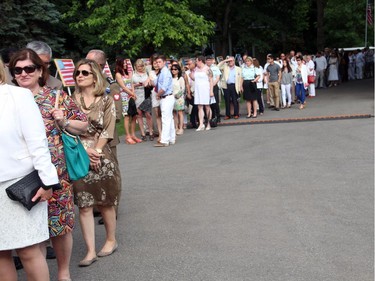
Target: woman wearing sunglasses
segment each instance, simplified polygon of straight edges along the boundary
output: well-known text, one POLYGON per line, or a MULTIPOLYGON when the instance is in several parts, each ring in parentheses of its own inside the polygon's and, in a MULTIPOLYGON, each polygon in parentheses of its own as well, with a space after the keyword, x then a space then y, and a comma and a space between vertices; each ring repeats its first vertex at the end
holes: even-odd
MULTIPOLYGON (((79 135, 83 133, 87 130, 87 122, 86 115, 81 111, 70 96, 64 92, 60 93, 58 101, 56 101, 56 95, 57 91, 46 86, 46 82, 49 76, 48 70, 43 62, 33 50, 29 49, 23 49, 13 55, 9 64, 10 71, 13 78, 12 82, 21 87, 29 89, 33 93, 35 101, 42 115, 52 160, 57 169, 59 179, 62 189, 54 191, 52 197, 48 202, 48 218, 49 230, 51 241, 55 251, 58 265, 58 280, 70 280, 69 266, 73 241, 71 230, 72 231, 74 227, 74 208, 72 183, 67 172, 62 140, 61 135, 61 130, 64 129, 74 135, 79 135)), ((45 252, 45 246, 41 248, 45 252)))
POLYGON ((89 120, 89 126, 87 132, 81 136, 81 140, 90 158, 90 169, 88 175, 84 178, 74 182, 74 194, 75 202, 79 208, 80 223, 87 250, 86 256, 80 261, 79 266, 83 267, 88 266, 97 260, 97 257, 104 257, 113 253, 117 248, 117 243, 115 235, 116 229, 116 218, 115 207, 118 203, 120 186, 120 173, 118 163, 115 156, 108 143, 113 137, 115 129, 116 117, 116 111, 114 102, 111 96, 104 94, 106 89, 106 82, 102 74, 101 69, 97 63, 91 60, 83 59, 77 63, 73 77, 76 84, 76 88, 74 94, 74 99, 84 113, 85 112, 89 120), (93 213, 93 207, 97 207, 102 215, 106 231, 106 240, 100 252, 96 253, 95 240, 95 227, 93 213))

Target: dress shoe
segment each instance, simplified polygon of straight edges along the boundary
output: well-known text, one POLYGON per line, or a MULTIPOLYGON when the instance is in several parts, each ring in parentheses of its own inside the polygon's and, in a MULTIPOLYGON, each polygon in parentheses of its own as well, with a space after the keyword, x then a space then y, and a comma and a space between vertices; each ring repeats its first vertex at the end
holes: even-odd
POLYGON ((79 263, 79 267, 85 267, 89 266, 93 263, 98 260, 98 257, 94 257, 93 259, 87 260, 81 260, 79 263))
POLYGON ((46 259, 56 259, 56 257, 55 252, 53 248, 49 246, 47 246, 46 249, 46 259))
POLYGON ((205 130, 205 126, 203 125, 201 126, 200 126, 195 130, 197 131, 201 131, 205 130))
POLYGON ((113 248, 111 248, 113 249, 107 252, 101 251, 96 255, 99 257, 104 257, 108 256, 112 254, 116 251, 118 247, 118 243, 116 242, 113 248))

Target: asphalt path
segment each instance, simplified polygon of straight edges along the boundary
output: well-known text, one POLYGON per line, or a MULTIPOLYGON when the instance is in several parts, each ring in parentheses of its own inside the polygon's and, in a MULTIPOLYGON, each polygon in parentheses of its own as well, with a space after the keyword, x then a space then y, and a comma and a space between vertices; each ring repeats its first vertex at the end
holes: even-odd
MULTIPOLYGON (((186 130, 184 135, 179 137, 175 145, 164 148, 154 148, 150 142, 130 146, 123 143, 117 146, 123 181, 123 189, 118 220, 118 235, 119 249, 113 255, 103 258, 88 268, 78 268, 78 262, 85 256, 85 247, 78 221, 74 234, 74 246, 71 264, 72 279, 76 281, 101 280, 145 281, 150 280, 213 280, 296 281, 306 280, 333 281, 374 280, 374 117, 368 118, 307 122, 289 122, 273 124, 250 124, 239 126, 222 126, 210 131, 186 130)), ((317 97, 309 100, 307 108, 301 111, 295 108, 278 112, 266 111, 263 119, 339 115, 374 114, 374 80, 348 82, 338 87, 317 91, 317 97)), ((96 225, 97 247, 99 251, 105 237, 104 226, 96 225)), ((52 280, 56 280, 56 262, 49 261, 52 280)))

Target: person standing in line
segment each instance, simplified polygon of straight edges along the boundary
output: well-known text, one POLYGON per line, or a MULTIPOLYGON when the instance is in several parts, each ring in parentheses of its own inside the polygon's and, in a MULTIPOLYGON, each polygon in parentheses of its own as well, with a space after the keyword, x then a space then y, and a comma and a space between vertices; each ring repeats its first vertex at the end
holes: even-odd
POLYGON ((274 102, 274 110, 279 111, 280 103, 280 99, 279 90, 281 79, 281 69, 279 65, 274 62, 274 59, 272 55, 269 55, 267 59, 269 63, 268 68, 267 66, 267 71, 269 78, 268 86, 270 91, 270 96, 273 98, 274 102))
POLYGON ((299 101, 300 101, 300 105, 299 109, 303 110, 306 104, 305 100, 306 96, 306 88, 308 87, 307 74, 308 71, 306 66, 303 62, 301 56, 297 56, 296 59, 297 63, 296 74, 296 95, 299 101))
POLYGON ((325 78, 325 73, 327 66, 327 62, 326 58, 322 55, 322 52, 318 51, 316 57, 315 56, 316 71, 315 88, 317 89, 321 88, 325 88, 324 82, 325 78))
MULTIPOLYGON (((316 78, 315 65, 311 57, 311 55, 307 55, 306 58, 306 64, 308 71, 308 76, 312 76, 316 78)), ((309 88, 309 98, 311 98, 315 97, 315 80, 313 83, 309 83, 308 90, 309 88)))
POLYGON ((184 131, 183 127, 184 125, 184 120, 185 98, 185 80, 183 76, 182 75, 182 71, 180 66, 177 62, 171 66, 171 72, 173 79, 173 94, 175 98, 174 111, 174 118, 176 133, 176 135, 182 135, 184 131))
MULTIPOLYGON (((52 50, 48 44, 42 41, 31 41, 33 42, 29 42, 26 46, 26 48, 31 49, 36 52, 47 68, 49 68, 51 63, 52 55, 52 50)), ((63 86, 62 82, 58 79, 50 75, 49 75, 47 80, 46 85, 52 89, 57 89, 61 90, 63 86)))
POLYGON ((187 76, 189 84, 187 88, 187 97, 188 103, 191 108, 190 115, 190 120, 191 128, 198 128, 197 122, 198 116, 198 109, 194 102, 195 90, 195 84, 194 80, 191 79, 190 74, 194 72, 196 67, 196 63, 195 59, 190 58, 187 62, 188 69, 185 73, 187 76))
MULTIPOLYGON (((106 79, 106 93, 112 97, 114 101, 116 109, 116 123, 120 123, 122 116, 122 107, 121 92, 121 88, 119 84, 113 82, 111 78, 107 76, 104 69, 107 61, 107 57, 104 51, 98 49, 90 50, 86 56, 86 58, 94 61, 101 67, 102 73, 106 79)), ((120 144, 120 140, 116 126, 115 129, 113 139, 109 141, 109 145, 117 159, 117 145, 120 144)), ((98 220, 98 224, 103 225, 104 221, 102 217, 98 220)), ((116 219, 118 214, 118 205, 115 207, 116 211, 116 219)), ((121 182, 120 185, 120 189, 119 198, 121 198, 121 182)))
POLYGON ((363 79, 363 73, 365 61, 364 54, 361 50, 359 50, 359 49, 354 52, 356 53, 355 60, 355 69, 356 79, 360 80, 363 79))
POLYGON ((221 72, 217 65, 215 64, 215 60, 213 56, 210 56, 206 58, 206 62, 207 66, 211 69, 213 76, 213 89, 214 97, 216 102, 212 104, 211 105, 212 114, 212 118, 216 118, 218 124, 219 122, 220 124, 220 104, 219 89, 218 84, 220 80, 221 76, 221 72))
POLYGON ((212 115, 210 104, 210 98, 214 96, 213 91, 212 72, 210 68, 205 64, 205 59, 202 55, 197 58, 197 66, 194 72, 190 74, 191 79, 195 81, 195 95, 194 102, 198 107, 199 125, 196 131, 209 130, 211 129, 210 122, 212 115), (205 111, 207 116, 207 125, 205 128, 204 121, 205 111))
MULTIPOLYGON (((155 87, 157 82, 157 78, 159 74, 158 64, 156 63, 157 55, 155 54, 150 57, 150 61, 152 69, 149 73, 149 86, 153 87, 151 94, 152 104, 152 116, 155 121, 157 129, 158 135, 158 141, 160 141, 161 134, 162 130, 161 113, 160 108, 160 99, 156 99, 156 94, 155 87)), ((154 141, 154 136, 150 136, 150 141, 154 141)))
POLYGON ((223 72, 222 81, 222 87, 224 91, 225 104, 226 110, 226 115, 224 119, 225 120, 231 119, 230 109, 230 105, 232 102, 234 109, 234 119, 239 119, 239 98, 241 91, 241 78, 242 72, 241 68, 235 65, 235 60, 233 56, 229 56, 228 58, 222 61, 218 65, 219 69, 223 72))
POLYGON ((289 63, 285 58, 283 61, 283 66, 281 70, 281 82, 282 102, 282 108, 290 108, 291 106, 292 99, 291 94, 291 85, 293 82, 293 74, 292 69, 289 63))
POLYGON ((114 102, 111 96, 105 94, 106 84, 100 66, 93 60, 84 59, 79 61, 76 65, 73 77, 76 84, 74 95, 75 102, 79 105, 80 109, 88 116, 89 124, 87 131, 81 135, 81 141, 87 152, 90 159, 90 168, 89 173, 85 177, 74 182, 74 200, 79 209, 80 225, 87 249, 86 255, 79 263, 80 267, 90 266, 99 257, 105 257, 110 255, 117 249, 118 245, 116 238, 116 212, 114 207, 118 205, 121 180, 119 167, 117 159, 109 145, 109 141, 113 138, 115 129, 116 113, 114 102), (95 231, 93 211, 94 207, 98 208, 102 215, 106 232, 106 237, 104 245, 100 251, 96 254, 95 239, 95 231))
MULTIPOLYGON (((61 134, 61 130, 65 130, 71 134, 75 135, 79 135, 86 132, 88 124, 86 116, 78 107, 72 98, 66 93, 62 91, 59 95, 56 89, 51 89, 46 83, 49 75, 47 67, 36 53, 30 49, 23 49, 12 56, 9 66, 15 85, 31 90, 34 96, 34 99, 40 110, 44 122, 51 155, 52 161, 57 168, 61 189, 54 191, 51 198, 48 203, 48 219, 51 241, 56 255, 58 270, 58 279, 70 279, 70 271, 69 269, 73 242, 72 232, 74 228, 75 222, 73 195, 73 184, 67 171, 64 149, 64 145, 61 134), (58 108, 54 108, 57 104, 58 108)), ((46 247, 41 247, 42 252, 46 253, 46 247)))
POLYGON ((264 70, 262 66, 260 65, 259 61, 255 58, 253 58, 253 63, 255 68, 258 68, 260 73, 260 77, 257 83, 257 90, 258 92, 257 96, 257 100, 259 108, 259 114, 261 117, 264 113, 264 108, 263 91, 264 86, 263 82, 264 78, 263 76, 264 74, 264 70))
POLYGON ((161 140, 157 142, 154 146, 157 147, 166 147, 171 144, 175 144, 176 139, 176 135, 173 116, 173 111, 175 100, 172 90, 172 76, 166 64, 166 59, 164 55, 159 55, 156 60, 160 73, 157 79, 156 90, 157 94, 156 95, 157 99, 160 99, 160 104, 162 124, 162 129, 161 140))
POLYGON ((250 56, 245 59, 245 65, 242 69, 242 83, 241 90, 243 93, 243 97, 245 101, 246 99, 247 114, 246 118, 257 118, 258 103, 257 102, 258 98, 257 83, 260 78, 259 68, 255 68, 253 64, 253 60, 250 56))
POLYGON ((355 80, 355 54, 354 56, 353 52, 349 52, 348 55, 349 62, 348 65, 348 80, 355 80))
POLYGON ((339 62, 338 59, 337 54, 333 51, 330 56, 328 63, 329 67, 329 75, 328 77, 329 87, 336 86, 338 85, 338 79, 339 81, 338 72, 338 66, 339 62))
MULTIPOLYGON (((58 177, 56 169, 52 162, 47 140, 45 129, 41 114, 30 90, 5 84, 6 76, 3 63, 0 59, 0 130, 1 134, 0 145, 0 203, 2 210, 0 214, 1 235, 0 244, 0 280, 17 280, 17 274, 12 257, 12 250, 15 249, 22 262, 28 280, 49 281, 50 279, 48 267, 45 256, 41 250, 42 244, 49 238, 47 201, 52 197, 52 189, 58 187, 58 177), (10 200, 4 190, 34 170, 37 170, 40 178, 43 183, 32 200, 41 199, 29 212, 18 202, 10 200)), ((24 67, 20 72, 26 72, 24 67)), ((29 72, 30 68, 25 69, 29 72)))

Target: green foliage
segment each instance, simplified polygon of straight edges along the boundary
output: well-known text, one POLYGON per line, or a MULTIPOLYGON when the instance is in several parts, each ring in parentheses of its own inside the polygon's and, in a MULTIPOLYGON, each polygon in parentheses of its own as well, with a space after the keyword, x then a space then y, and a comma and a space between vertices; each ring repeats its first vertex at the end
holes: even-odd
POLYGON ((11 47, 24 47, 29 41, 36 40, 46 41, 54 51, 61 51, 63 45, 64 39, 58 36, 57 32, 56 32, 60 17, 60 14, 55 5, 48 1, 44 0, 15 1, 9 0, 5 0, 0 3, 0 12, 2 16, 0 19, 0 36, 2 39, 0 43, 0 49, 11 47))
POLYGON ((105 44, 124 49, 129 56, 133 56, 139 53, 143 46, 150 45, 167 53, 177 50, 188 43, 192 45, 202 45, 206 42, 209 35, 213 33, 213 23, 206 20, 202 16, 194 14, 189 8, 188 1, 156 1, 148 0, 138 1, 134 0, 88 1, 85 4, 78 0, 73 0, 72 9, 64 15, 69 18, 76 17, 80 19, 70 25, 73 30, 83 30, 92 34, 96 34, 99 39, 105 44), (87 13, 81 14, 81 9, 88 9, 87 13))

